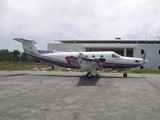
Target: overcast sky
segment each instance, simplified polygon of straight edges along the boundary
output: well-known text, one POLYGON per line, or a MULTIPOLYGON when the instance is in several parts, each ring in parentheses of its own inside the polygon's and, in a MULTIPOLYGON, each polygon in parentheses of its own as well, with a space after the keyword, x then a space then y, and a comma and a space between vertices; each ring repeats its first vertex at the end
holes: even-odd
POLYGON ((14 38, 19 37, 34 40, 36 40, 38 44, 36 45, 41 49, 47 49, 47 43, 51 43, 58 39, 113 39, 116 37, 120 37, 123 39, 145 39, 147 34, 147 39, 157 39, 160 34, 160 0, 0 0, 0 49, 9 49, 10 51, 16 49, 22 51, 22 47, 20 43, 12 40, 14 38))

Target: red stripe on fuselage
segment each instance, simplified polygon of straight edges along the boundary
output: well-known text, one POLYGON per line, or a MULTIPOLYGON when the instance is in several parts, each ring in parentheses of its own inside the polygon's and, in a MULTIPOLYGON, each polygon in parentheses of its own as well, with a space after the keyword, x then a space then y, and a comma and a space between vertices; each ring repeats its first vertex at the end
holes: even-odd
POLYGON ((53 62, 54 63, 66 65, 70 65, 71 63, 69 59, 70 58, 79 59, 77 57, 67 56, 65 58, 67 62, 67 63, 57 61, 48 59, 42 57, 36 56, 32 54, 24 52, 26 53, 26 54, 30 56, 39 60, 45 61, 48 62, 53 62))
POLYGON ((110 64, 115 65, 128 66, 140 66, 142 64, 130 64, 118 63, 108 62, 104 62, 104 64, 107 64, 112 65, 110 64))

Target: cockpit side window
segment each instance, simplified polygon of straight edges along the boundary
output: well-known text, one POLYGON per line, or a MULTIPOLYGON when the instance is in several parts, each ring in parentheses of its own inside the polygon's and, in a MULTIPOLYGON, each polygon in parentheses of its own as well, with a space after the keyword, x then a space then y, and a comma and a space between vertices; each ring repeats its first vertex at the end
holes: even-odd
POLYGON ((112 57, 115 58, 119 58, 119 56, 115 54, 112 54, 112 57))

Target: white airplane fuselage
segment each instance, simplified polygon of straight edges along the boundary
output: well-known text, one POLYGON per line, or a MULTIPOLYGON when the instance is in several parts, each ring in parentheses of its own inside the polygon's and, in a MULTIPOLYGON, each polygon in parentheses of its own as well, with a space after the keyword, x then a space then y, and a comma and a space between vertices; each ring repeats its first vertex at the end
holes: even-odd
MULTIPOLYGON (((142 65, 144 61, 143 60, 142 58, 125 57, 121 56, 114 52, 110 51, 105 51, 107 52, 81 52, 87 58, 104 58, 107 60, 105 61, 100 63, 102 68, 129 68, 136 67, 142 65), (115 55, 117 56, 114 56, 115 55)), ((76 68, 81 68, 81 61, 79 55, 80 52, 61 52, 56 53, 42 54, 35 54, 26 52, 26 54, 28 57, 32 57, 34 59, 40 60, 42 62, 48 62, 48 64, 57 65, 65 67, 76 68)), ((91 62, 90 60, 89 62, 91 62)))

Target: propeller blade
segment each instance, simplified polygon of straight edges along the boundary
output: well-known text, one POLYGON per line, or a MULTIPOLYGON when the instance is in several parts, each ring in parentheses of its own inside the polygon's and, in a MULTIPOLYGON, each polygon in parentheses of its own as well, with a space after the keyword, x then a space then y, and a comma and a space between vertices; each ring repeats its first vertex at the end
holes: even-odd
POLYGON ((146 53, 145 51, 143 58, 144 61, 146 58, 146 53))

